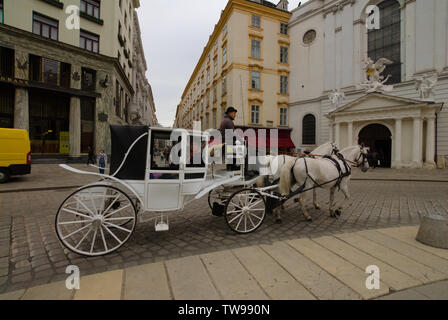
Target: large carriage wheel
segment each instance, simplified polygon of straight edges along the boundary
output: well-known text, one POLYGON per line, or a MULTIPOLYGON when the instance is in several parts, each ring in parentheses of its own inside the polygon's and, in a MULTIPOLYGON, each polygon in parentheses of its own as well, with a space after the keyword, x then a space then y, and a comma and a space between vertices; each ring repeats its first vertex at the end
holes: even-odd
POLYGON ((87 256, 98 256, 110 253, 121 247, 130 237, 135 229, 137 212, 134 203, 127 195, 117 188, 105 185, 94 185, 80 189, 71 194, 62 204, 57 213, 55 222, 56 232, 59 239, 68 249, 76 253, 87 256))
POLYGON ((254 189, 243 189, 234 193, 227 202, 225 210, 225 218, 228 225, 234 232, 242 234, 250 233, 258 229, 262 224, 265 218, 266 212, 266 205, 264 197, 259 192, 254 189))

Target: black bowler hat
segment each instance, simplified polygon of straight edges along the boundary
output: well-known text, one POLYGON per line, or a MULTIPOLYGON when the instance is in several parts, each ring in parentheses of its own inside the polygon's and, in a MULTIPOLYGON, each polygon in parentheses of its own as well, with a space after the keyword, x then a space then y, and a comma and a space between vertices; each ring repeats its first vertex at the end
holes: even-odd
POLYGON ((238 112, 235 108, 231 107, 228 107, 225 113, 226 114, 228 114, 232 112, 238 112))

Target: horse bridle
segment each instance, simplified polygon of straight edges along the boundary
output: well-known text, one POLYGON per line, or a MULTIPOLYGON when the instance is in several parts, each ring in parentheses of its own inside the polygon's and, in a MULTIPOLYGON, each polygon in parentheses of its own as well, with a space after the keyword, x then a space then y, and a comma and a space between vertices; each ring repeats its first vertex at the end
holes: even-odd
POLYGON ((365 163, 368 162, 367 156, 363 153, 363 146, 360 146, 360 154, 358 158, 353 162, 352 161, 346 160, 347 161, 350 163, 354 164, 354 167, 360 168, 360 167, 364 168, 365 167, 365 163), (361 160, 362 157, 362 162, 358 162, 361 160))

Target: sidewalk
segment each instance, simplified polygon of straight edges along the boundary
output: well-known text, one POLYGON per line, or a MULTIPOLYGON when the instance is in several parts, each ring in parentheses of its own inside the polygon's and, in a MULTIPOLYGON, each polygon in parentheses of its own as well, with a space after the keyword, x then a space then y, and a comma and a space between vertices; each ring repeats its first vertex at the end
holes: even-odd
POLYGON ((79 290, 67 290, 64 282, 57 282, 1 295, 0 300, 25 300, 40 299, 84 300, 95 299, 108 300, 131 299, 191 300, 224 299, 244 300, 249 299, 302 300, 393 299, 448 299, 448 250, 437 249, 422 244, 414 240, 418 227, 401 227, 330 235, 317 238, 303 238, 294 240, 223 251, 171 260, 81 277, 79 290), (380 289, 366 289, 366 280, 369 275, 365 271, 366 267, 376 265, 380 270, 380 289))
MULTIPOLYGON (((79 187, 98 180, 98 177, 75 174, 61 168, 56 164, 36 164, 32 166, 32 172, 30 175, 13 177, 8 183, 0 184, 0 193, 26 191, 50 190, 54 189, 79 187)), ((448 170, 432 169, 434 170, 422 169, 386 169, 378 168, 369 170, 367 173, 363 173, 358 169, 353 170, 352 180, 411 181, 448 182, 448 170)), ((72 167, 86 171, 97 172, 97 169, 83 164, 71 164, 72 167)))

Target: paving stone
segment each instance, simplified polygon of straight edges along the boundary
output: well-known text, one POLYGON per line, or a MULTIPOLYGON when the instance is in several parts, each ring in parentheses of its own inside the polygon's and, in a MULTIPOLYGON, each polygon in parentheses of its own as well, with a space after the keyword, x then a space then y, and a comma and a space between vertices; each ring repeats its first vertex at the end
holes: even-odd
POLYGON ((12 280, 11 281, 13 284, 23 282, 27 282, 31 280, 32 278, 31 272, 25 272, 27 273, 23 273, 16 276, 12 276, 12 280))
POLYGON ((124 293, 123 296, 125 300, 168 300, 172 299, 170 292, 167 275, 163 263, 156 263, 143 266, 139 266, 128 268, 125 271, 124 293))
POLYGON ((123 278, 123 270, 118 270, 116 271, 112 271, 96 275, 81 277, 80 284, 80 290, 75 291, 74 300, 118 300, 121 298, 121 294, 123 278))
POLYGON ((187 257, 178 259, 166 261, 165 263, 173 294, 175 299, 209 300, 221 299, 209 276, 202 262, 199 257, 187 257))
POLYGON ((18 262, 15 264, 15 269, 30 268, 31 266, 30 262, 27 260, 23 260, 18 262))
POLYGON ((0 295, 0 300, 18 300, 22 297, 25 292, 25 289, 20 290, 14 291, 13 291, 0 295))
POLYGON ((74 294, 74 290, 68 290, 64 282, 55 282, 57 283, 52 283, 39 286, 28 289, 26 291, 20 300, 70 300, 74 294))

